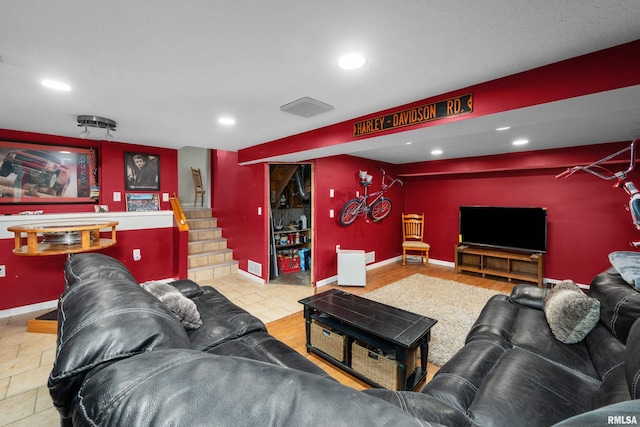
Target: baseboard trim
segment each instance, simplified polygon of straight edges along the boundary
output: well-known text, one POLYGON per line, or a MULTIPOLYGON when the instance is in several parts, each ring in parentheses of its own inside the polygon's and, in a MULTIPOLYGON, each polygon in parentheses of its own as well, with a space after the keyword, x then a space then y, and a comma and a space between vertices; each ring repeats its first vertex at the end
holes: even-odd
POLYGON ((58 300, 53 300, 29 305, 12 308, 10 309, 0 310, 0 318, 4 318, 11 317, 43 310, 49 309, 53 309, 57 308, 58 300))
POLYGON ((261 278, 239 268, 238 269, 238 274, 251 280, 262 285, 266 284, 265 280, 261 278))

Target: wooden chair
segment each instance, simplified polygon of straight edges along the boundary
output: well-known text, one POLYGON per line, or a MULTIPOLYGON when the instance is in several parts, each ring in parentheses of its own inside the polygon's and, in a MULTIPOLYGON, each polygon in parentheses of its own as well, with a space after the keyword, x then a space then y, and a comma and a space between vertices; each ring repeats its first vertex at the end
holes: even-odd
POLYGON ((406 265, 406 260, 407 252, 411 251, 415 252, 419 252, 421 257, 424 256, 426 265, 428 268, 430 244, 423 242, 424 226, 424 214, 406 214, 402 214, 403 239, 402 248, 403 252, 402 259, 402 266, 406 265))
POLYGON ((192 174, 194 185, 195 192, 194 207, 196 206, 197 200, 199 194, 201 197, 201 207, 204 203, 204 196, 206 192, 205 188, 203 187, 201 173, 199 168, 197 169, 191 167, 192 174))

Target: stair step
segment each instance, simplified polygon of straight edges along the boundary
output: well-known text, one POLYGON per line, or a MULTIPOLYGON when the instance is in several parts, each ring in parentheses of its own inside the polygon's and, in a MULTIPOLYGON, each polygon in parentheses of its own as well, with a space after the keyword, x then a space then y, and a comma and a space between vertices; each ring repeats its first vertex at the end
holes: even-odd
POLYGON ((211 251, 188 255, 188 268, 195 268, 209 266, 213 266, 222 263, 233 261, 233 251, 230 249, 223 249, 219 250, 211 251))
POLYGON ((196 218, 188 219, 187 221, 189 225, 190 230, 194 230, 212 228, 217 228, 217 218, 211 217, 205 218, 196 218))
POLYGON ((200 282, 234 275, 238 273, 238 261, 233 259, 233 251, 227 247, 227 239, 222 236, 222 229, 217 226, 217 219, 212 216, 211 208, 183 207, 190 228, 188 238, 188 278, 196 282, 200 282))
POLYGON ((210 239, 206 240, 194 241, 188 243, 188 254, 191 255, 207 252, 219 250, 227 249, 227 238, 219 238, 217 239, 210 239))
POLYGON ((211 218, 212 216, 212 211, 211 209, 199 208, 192 208, 184 207, 183 205, 183 211, 187 219, 202 218, 211 218))
POLYGON ((189 230, 188 239, 189 242, 193 242, 198 241, 219 239, 222 238, 222 229, 218 227, 213 228, 189 230))
POLYGON ((223 277, 228 277, 238 273, 238 261, 234 260, 209 266, 193 268, 188 268, 188 278, 197 283, 201 281, 216 279, 223 277))

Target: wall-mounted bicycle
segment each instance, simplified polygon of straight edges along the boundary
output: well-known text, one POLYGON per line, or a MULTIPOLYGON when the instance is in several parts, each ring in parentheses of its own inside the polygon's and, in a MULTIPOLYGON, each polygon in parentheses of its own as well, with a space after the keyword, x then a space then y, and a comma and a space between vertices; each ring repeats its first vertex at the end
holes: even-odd
POLYGON ((340 224, 344 226, 349 225, 355 221, 360 214, 366 218, 367 214, 373 222, 377 222, 388 216, 392 208, 392 203, 390 199, 383 197, 384 193, 397 182, 403 186, 403 182, 397 178, 392 179, 388 177, 383 169, 379 169, 382 173, 382 183, 381 190, 368 195, 368 188, 372 182, 372 176, 368 175, 366 171, 360 171, 359 175, 360 179, 360 183, 364 188, 364 194, 347 202, 340 211, 339 220, 340 224), (386 180, 389 179, 391 180, 387 185, 386 180))
MULTIPOLYGON (((627 209, 630 213, 633 223, 638 230, 640 230, 640 192, 634 183, 628 179, 628 175, 635 169, 636 155, 636 144, 640 142, 640 137, 632 141, 630 146, 586 166, 577 166, 570 168, 556 176, 556 178, 567 178, 579 171, 584 171, 604 180, 616 180, 613 188, 621 188, 628 194, 629 198, 627 209), (613 172, 601 165, 623 154, 630 150, 630 156, 629 165, 626 170, 613 172)), ((632 247, 640 248, 640 242, 631 242, 632 247)))

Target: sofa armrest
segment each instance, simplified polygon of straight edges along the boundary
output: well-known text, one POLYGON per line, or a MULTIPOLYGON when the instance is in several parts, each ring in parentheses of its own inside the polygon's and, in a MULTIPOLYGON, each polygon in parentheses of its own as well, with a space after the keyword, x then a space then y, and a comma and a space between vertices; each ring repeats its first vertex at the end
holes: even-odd
POLYGON ((515 304, 526 307, 542 310, 544 306, 544 300, 549 290, 548 288, 542 288, 526 284, 518 284, 513 289, 510 296, 510 300, 515 304))
POLYGON ((187 279, 181 279, 168 283, 178 289, 184 296, 188 298, 192 298, 203 294, 203 291, 199 285, 191 280, 187 279))
POLYGON ((411 415, 419 419, 430 423, 429 425, 436 425, 457 426, 461 427, 472 426, 473 422, 467 417, 465 413, 454 407, 431 396, 416 392, 408 391, 396 391, 385 389, 369 389, 362 392, 376 397, 394 405, 411 415))

